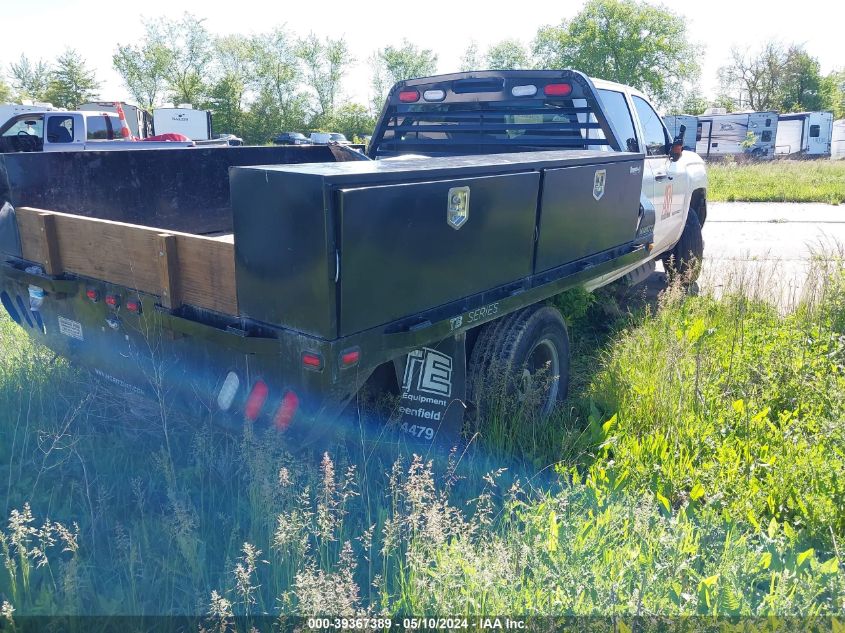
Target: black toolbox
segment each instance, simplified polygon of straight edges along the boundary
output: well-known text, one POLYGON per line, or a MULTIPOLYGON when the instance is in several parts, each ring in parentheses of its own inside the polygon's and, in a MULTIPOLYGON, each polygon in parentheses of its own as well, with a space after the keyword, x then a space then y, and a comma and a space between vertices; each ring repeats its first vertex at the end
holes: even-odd
POLYGON ((643 154, 572 150, 452 157, 231 168, 230 173, 239 311, 242 316, 329 339, 350 335, 468 296, 492 289, 629 242, 636 236, 643 165, 643 154))

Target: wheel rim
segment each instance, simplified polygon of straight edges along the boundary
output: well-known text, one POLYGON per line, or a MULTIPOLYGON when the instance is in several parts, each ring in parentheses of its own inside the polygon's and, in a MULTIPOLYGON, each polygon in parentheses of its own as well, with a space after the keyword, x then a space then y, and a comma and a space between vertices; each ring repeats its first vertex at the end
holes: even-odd
POLYGON ((556 403, 560 385, 560 361, 557 348, 551 340, 547 338, 538 341, 530 351, 523 370, 519 396, 520 400, 524 400, 532 389, 536 388, 538 375, 546 386, 544 397, 538 409, 539 416, 546 416, 551 412, 556 403))

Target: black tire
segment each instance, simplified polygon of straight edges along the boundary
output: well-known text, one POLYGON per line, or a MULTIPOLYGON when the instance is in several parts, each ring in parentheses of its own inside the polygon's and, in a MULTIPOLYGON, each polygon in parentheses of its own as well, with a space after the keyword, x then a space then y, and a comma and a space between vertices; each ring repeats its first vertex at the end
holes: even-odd
POLYGON ((522 309, 484 326, 471 352, 468 365, 468 399, 475 408, 476 417, 481 419, 485 417, 490 399, 499 395, 510 397, 521 394, 525 379, 544 377, 543 389, 536 413, 541 417, 546 417, 552 412, 556 404, 566 398, 569 378, 569 340, 566 325, 559 311, 551 306, 538 305, 522 309))
POLYGON ((701 226, 695 209, 690 209, 682 235, 676 245, 662 256, 664 268, 671 279, 678 277, 685 283, 691 284, 697 280, 699 276, 704 253, 704 244, 701 226))

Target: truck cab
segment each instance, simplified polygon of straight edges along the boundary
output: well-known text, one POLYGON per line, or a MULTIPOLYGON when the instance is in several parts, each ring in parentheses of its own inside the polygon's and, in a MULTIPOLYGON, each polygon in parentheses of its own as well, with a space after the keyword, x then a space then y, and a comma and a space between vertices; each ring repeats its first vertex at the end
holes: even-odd
POLYGON ((677 242, 686 223, 689 209, 693 208, 701 225, 706 219, 706 192, 707 182, 704 161, 694 152, 684 149, 677 157, 670 155, 673 141, 662 119, 645 94, 633 88, 617 83, 593 79, 608 116, 622 133, 629 148, 642 152, 646 155, 642 189, 643 196, 651 202, 656 214, 654 252, 658 254, 665 252, 677 242))
POLYGON ((13 151, 38 152, 65 151, 82 148, 90 141, 97 141, 121 139, 121 123, 117 115, 103 112, 36 112, 20 114, 7 121, 0 129, 0 150, 6 152, 13 151))
POLYGON ((23 113, 13 117, 0 127, 0 153, 9 152, 57 152, 90 150, 148 149, 192 145, 192 143, 155 143, 151 142, 135 143, 122 136, 124 124, 116 113, 91 111, 43 111, 23 113))

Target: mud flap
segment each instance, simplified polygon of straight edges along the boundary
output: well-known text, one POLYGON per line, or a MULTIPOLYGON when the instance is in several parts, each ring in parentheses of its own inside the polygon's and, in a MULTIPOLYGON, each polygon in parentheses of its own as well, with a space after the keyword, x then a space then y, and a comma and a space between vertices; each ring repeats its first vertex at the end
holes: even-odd
POLYGON ((460 437, 464 419, 466 391, 466 338, 464 334, 459 334, 430 347, 425 347, 412 351, 406 357, 393 361, 401 394, 400 402, 393 421, 402 432, 420 441, 456 442, 460 437))

